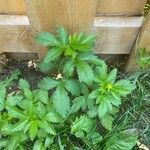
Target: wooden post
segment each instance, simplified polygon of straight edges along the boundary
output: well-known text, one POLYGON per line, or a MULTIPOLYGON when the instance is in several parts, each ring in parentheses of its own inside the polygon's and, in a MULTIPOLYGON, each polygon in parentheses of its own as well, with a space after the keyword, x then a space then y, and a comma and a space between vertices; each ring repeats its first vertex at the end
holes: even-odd
MULTIPOLYGON (((32 37, 36 35, 38 32, 45 31, 50 32, 54 31, 57 26, 64 26, 68 30, 71 32, 77 32, 82 31, 91 32, 93 29, 94 18, 95 14, 96 4, 97 0, 25 0, 25 2, 28 18, 29 16, 30 25, 31 27, 32 37)), ((38 44, 34 42, 35 47, 39 52, 39 57, 42 58, 45 53, 45 49, 42 47, 38 46, 38 44)))
POLYGON ((146 48, 148 54, 149 52, 150 54, 150 11, 148 15, 145 19, 145 21, 141 30, 141 33, 140 33, 135 45, 129 59, 126 70, 128 72, 134 71, 139 69, 139 67, 136 62, 136 55, 138 52, 137 50, 141 48, 146 48))

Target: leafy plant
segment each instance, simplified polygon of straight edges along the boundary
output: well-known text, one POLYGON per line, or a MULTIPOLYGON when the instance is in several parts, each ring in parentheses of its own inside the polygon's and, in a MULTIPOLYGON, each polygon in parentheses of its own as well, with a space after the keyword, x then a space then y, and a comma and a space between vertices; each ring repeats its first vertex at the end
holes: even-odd
POLYGON ((80 82, 84 82, 88 84, 91 84, 93 80, 94 76, 93 69, 92 71, 92 66, 95 65, 101 64, 101 60, 99 60, 96 56, 92 54, 91 50, 94 44, 94 42, 95 36, 93 35, 88 36, 84 33, 69 35, 63 27, 61 27, 57 29, 57 36, 51 34, 46 32, 41 33, 36 36, 35 39, 37 42, 45 46, 47 46, 48 50, 47 54, 45 55, 44 59, 39 65, 40 70, 46 72, 50 71, 51 69, 55 68, 55 70, 58 70, 63 73, 65 77, 71 77, 77 74, 80 82), (59 62, 59 66, 57 65, 59 62))
POLYGON ((116 150, 117 148, 121 150, 128 150, 133 148, 137 139, 137 134, 133 133, 132 135, 122 129, 117 132, 113 132, 113 121, 117 114, 122 103, 121 98, 125 97, 135 89, 135 85, 128 80, 121 80, 117 79, 117 68, 109 72, 106 63, 93 54, 92 55, 92 50, 94 43, 95 36, 89 36, 84 33, 69 35, 63 27, 57 29, 56 35, 46 32, 38 34, 35 38, 36 41, 48 48, 48 52, 38 66, 40 70, 46 73, 50 73, 48 77, 44 77, 38 84, 36 88, 31 88, 29 83, 25 79, 20 79, 18 89, 17 89, 11 93, 6 87, 0 90, 0 149, 16 150, 21 149, 45 150, 49 149, 54 150, 63 150, 67 149, 72 150, 116 150))
POLYGON ((95 81, 98 85, 96 89, 97 90, 92 91, 89 96, 89 99, 94 99, 97 101, 95 102, 98 108, 97 107, 97 112, 102 124, 106 129, 111 130, 112 126, 112 123, 113 119, 112 115, 115 115, 118 110, 117 108, 121 105, 121 97, 125 97, 126 95, 130 93, 135 89, 135 85, 130 82, 131 81, 125 80, 120 80, 116 82, 117 70, 118 69, 113 69, 109 74, 105 63, 102 63, 104 64, 100 67, 97 67, 96 70, 97 70, 97 74, 95 80, 95 81))

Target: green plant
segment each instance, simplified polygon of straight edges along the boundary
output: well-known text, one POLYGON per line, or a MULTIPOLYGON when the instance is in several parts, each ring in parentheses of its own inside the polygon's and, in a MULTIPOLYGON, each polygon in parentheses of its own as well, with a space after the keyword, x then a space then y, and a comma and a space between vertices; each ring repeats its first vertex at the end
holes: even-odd
POLYGON ((131 150, 136 143, 137 137, 137 133, 129 134, 124 128, 117 132, 113 132, 112 128, 113 126, 113 121, 116 116, 122 102, 122 97, 125 97, 135 89, 135 84, 127 80, 117 80, 117 70, 113 69, 109 74, 106 63, 93 54, 92 55, 92 50, 94 43, 95 36, 89 36, 83 33, 69 35, 63 27, 60 27, 57 31, 57 36, 49 33, 40 33, 35 37, 36 41, 43 45, 48 47, 48 51, 44 58, 39 65, 40 70, 46 73, 50 72, 50 76, 44 78, 38 83, 37 88, 32 89, 27 81, 23 79, 19 79, 19 90, 12 93, 7 93, 6 90, 1 90, 0 95, 0 99, 3 103, 0 103, 0 129, 1 133, 0 146, 1 149, 6 149, 11 150, 22 149, 45 150, 49 149, 56 150, 63 150, 67 149, 72 150, 116 150, 117 148, 121 150, 131 150))
POLYGON ((142 48, 138 50, 138 53, 136 57, 137 61, 137 63, 139 66, 140 67, 143 69, 148 68, 150 64, 150 57, 148 53, 147 53, 145 48, 142 48))
POLYGON ((12 71, 6 78, 1 81, 0 82, 0 90, 5 88, 9 86, 11 86, 13 80, 17 80, 20 74, 20 71, 17 69, 16 69, 12 71))

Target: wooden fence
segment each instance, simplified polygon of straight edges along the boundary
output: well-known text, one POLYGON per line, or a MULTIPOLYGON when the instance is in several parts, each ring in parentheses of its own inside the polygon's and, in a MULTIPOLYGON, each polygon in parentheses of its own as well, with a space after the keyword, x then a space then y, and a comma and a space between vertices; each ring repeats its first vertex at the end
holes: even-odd
POLYGON ((70 33, 84 31, 90 34, 94 32, 97 36, 96 46, 95 47, 94 52, 98 54, 129 54, 131 51, 138 35, 141 27, 143 23, 144 18, 142 13, 147 0, 0 0, 0 52, 5 52, 24 53, 37 53, 40 58, 45 54, 45 49, 37 44, 33 41, 33 37, 39 32, 44 31, 53 32, 56 27, 61 25, 67 28, 70 33))

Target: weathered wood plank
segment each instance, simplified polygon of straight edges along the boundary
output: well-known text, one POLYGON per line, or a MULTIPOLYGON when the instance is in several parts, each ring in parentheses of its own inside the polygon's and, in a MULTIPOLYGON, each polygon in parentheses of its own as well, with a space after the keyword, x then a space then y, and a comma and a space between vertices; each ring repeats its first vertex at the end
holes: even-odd
POLYGON ((0 14, 17 14, 22 15, 26 14, 24 2, 24 0, 0 0, 0 14))
MULTIPOLYGON (((31 25, 32 33, 33 37, 37 32, 44 31, 54 31, 54 29, 58 26, 63 26, 70 32, 75 32, 82 31, 91 32, 92 29, 93 31, 93 25, 95 14, 96 4, 96 0, 43 0, 45 1, 37 0, 25 0, 26 7, 29 18, 31 25)), ((36 44, 36 49, 40 49, 41 51, 41 57, 45 54, 45 50, 36 44)))
POLYGON ((34 51, 34 50, 31 43, 30 38, 30 30, 28 18, 29 17, 17 15, 14 16, 10 15, 0 15, 0 52, 29 52, 34 51))
POLYGON ((97 5, 96 13, 98 14, 109 15, 111 14, 116 15, 114 14, 119 15, 123 15, 125 14, 130 15, 128 14, 133 15, 141 15, 144 9, 144 7, 146 3, 147 0, 98 0, 97 5))
POLYGON ((149 16, 147 16, 143 25, 140 33, 135 45, 133 50, 130 56, 127 66, 126 71, 131 72, 129 71, 134 71, 139 69, 139 67, 136 62, 136 54, 137 54, 139 49, 142 48, 146 48, 148 54, 149 52, 150 54, 150 11, 148 15, 149 16))
POLYGON ((121 17, 108 17, 103 16, 99 17, 96 17, 94 22, 95 32, 97 36, 96 48, 94 50, 95 53, 102 54, 129 54, 132 48, 138 34, 143 21, 143 17, 121 17))

